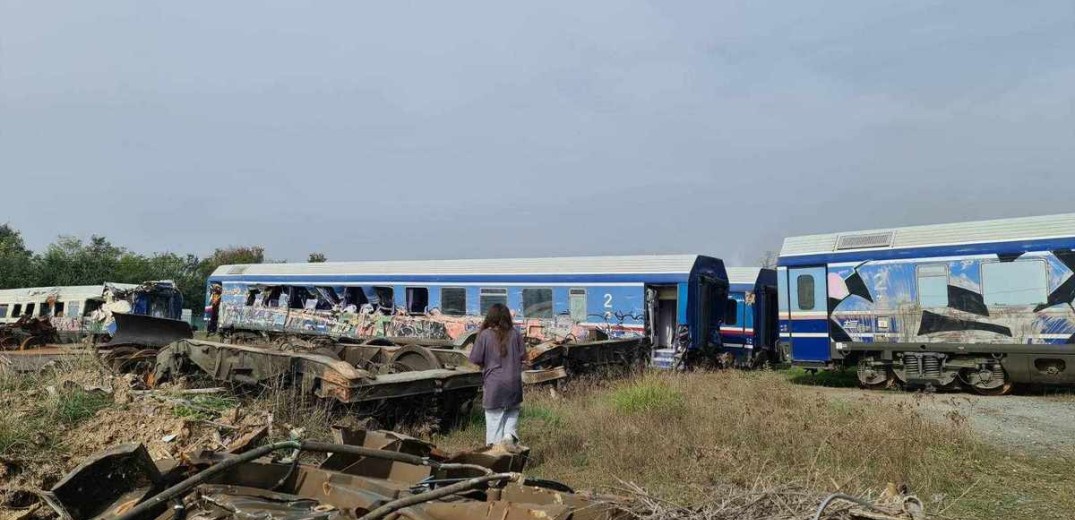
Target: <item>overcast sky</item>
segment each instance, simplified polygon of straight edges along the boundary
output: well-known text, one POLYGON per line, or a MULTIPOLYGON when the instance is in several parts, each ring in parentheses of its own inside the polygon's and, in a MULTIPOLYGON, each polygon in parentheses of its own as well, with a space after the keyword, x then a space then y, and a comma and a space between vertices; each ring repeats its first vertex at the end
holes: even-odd
POLYGON ((274 259, 304 260, 309 251, 324 251, 331 260, 398 259, 688 252, 708 253, 739 265, 751 263, 787 235, 1075 211, 1075 1, 726 2, 315 2, 57 2, 0 0, 0 218, 21 230, 31 248, 42 248, 58 236, 101 234, 133 250, 207 253, 222 245, 261 244, 274 259))

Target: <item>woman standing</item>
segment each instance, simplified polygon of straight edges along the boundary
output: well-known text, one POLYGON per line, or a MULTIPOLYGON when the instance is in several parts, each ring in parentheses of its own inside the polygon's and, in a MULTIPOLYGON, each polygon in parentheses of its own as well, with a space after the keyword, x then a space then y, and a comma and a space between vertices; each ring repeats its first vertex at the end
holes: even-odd
POLYGON ((469 355, 469 360, 483 368, 483 407, 485 411, 487 445, 508 442, 514 444, 518 439, 516 430, 522 397, 522 373, 525 351, 521 334, 515 329, 509 308, 502 304, 493 304, 488 311, 477 339, 469 355))

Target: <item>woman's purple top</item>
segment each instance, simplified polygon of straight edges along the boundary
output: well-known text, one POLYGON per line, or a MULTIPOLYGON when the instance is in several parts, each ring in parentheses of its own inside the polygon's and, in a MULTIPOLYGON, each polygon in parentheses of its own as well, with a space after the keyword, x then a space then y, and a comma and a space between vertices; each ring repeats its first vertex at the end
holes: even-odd
POLYGON ((502 358, 500 354, 500 346, 495 331, 488 329, 481 331, 469 355, 469 360, 482 367, 483 377, 483 408, 488 409, 515 408, 522 403, 522 373, 525 350, 520 332, 512 328, 507 339, 508 347, 506 356, 502 358))

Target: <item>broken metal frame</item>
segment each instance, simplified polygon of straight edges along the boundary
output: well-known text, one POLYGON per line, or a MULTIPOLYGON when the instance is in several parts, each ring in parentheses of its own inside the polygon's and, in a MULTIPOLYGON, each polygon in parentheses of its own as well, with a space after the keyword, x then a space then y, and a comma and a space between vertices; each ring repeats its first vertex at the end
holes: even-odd
POLYGON ((447 455, 428 443, 389 431, 337 430, 337 443, 290 440, 271 444, 235 455, 205 452, 186 457, 181 462, 151 461, 144 447, 136 443, 118 446, 87 459, 41 497, 64 520, 84 520, 107 517, 123 520, 193 516, 200 514, 236 518, 271 512, 278 518, 356 518, 371 520, 397 514, 401 517, 440 520, 536 518, 594 520, 628 516, 611 500, 579 496, 560 483, 526 479, 521 474, 529 452, 481 451, 447 455), (290 451, 294 461, 302 451, 332 454, 319 466, 289 462, 272 462, 265 457, 279 451, 290 451))

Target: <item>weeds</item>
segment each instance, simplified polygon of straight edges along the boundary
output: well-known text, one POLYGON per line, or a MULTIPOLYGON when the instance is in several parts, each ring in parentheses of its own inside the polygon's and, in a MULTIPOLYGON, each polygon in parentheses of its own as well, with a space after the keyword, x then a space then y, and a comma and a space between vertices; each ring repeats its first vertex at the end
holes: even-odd
MULTIPOLYGON (((994 518, 997 511, 1025 517, 1056 518, 1075 507, 1075 477, 1064 470, 1072 460, 1035 458, 1002 451, 975 439, 961 420, 931 421, 918 414, 913 406, 897 406, 881 401, 840 400, 794 383, 783 372, 728 372, 684 374, 652 373, 591 388, 576 388, 569 399, 537 392, 527 394, 519 427, 522 441, 533 449, 529 472, 535 476, 618 492, 624 489, 621 479, 646 489, 648 493, 690 509, 713 503, 715 490, 797 490, 812 497, 836 491, 875 497, 890 484, 907 484, 932 512, 947 508, 946 515, 955 518, 994 518)), ((445 449, 463 449, 481 444, 482 426, 473 422, 459 431, 434 439, 445 449)))

